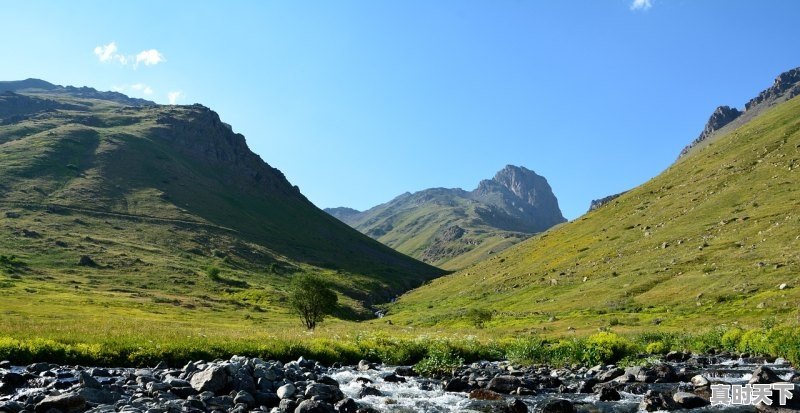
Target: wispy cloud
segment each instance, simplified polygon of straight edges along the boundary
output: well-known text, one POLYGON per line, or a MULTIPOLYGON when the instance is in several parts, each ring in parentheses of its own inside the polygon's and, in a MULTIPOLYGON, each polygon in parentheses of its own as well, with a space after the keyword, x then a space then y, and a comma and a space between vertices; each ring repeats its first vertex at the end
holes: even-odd
POLYGON ((119 62, 123 67, 132 62, 134 69, 140 64, 147 66, 152 66, 166 61, 164 55, 156 49, 144 50, 135 55, 128 55, 119 52, 119 49, 116 43, 112 41, 108 44, 95 47, 94 52, 100 62, 105 63, 119 62))
POLYGON ((177 104, 178 100, 183 98, 185 94, 181 91, 170 91, 172 92, 168 92, 167 96, 169 104, 173 105, 177 104))
POLYGON ((127 59, 124 55, 117 53, 118 49, 116 43, 112 41, 108 44, 95 47, 94 54, 98 57, 99 61, 104 63, 108 62, 117 61, 124 65, 127 63, 127 59))
POLYGON ((148 66, 157 64, 165 61, 164 57, 158 50, 154 49, 150 49, 141 52, 136 55, 136 64, 143 63, 148 66))
POLYGON ((630 9, 634 11, 639 10, 647 10, 653 7, 653 0, 635 0, 630 4, 630 9))

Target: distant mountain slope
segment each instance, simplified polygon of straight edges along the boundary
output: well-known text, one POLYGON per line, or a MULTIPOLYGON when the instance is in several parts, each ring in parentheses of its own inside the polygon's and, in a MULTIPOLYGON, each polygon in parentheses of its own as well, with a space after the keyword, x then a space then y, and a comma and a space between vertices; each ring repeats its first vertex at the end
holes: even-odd
POLYGON ((527 238, 529 234, 540 232, 565 221, 559 208, 557 200, 546 179, 525 168, 509 165, 497 173, 493 179, 482 181, 475 190, 469 192, 459 189, 436 188, 401 195, 389 202, 363 212, 348 208, 325 209, 332 215, 362 232, 401 252, 443 268, 455 269, 485 258, 490 254, 498 252, 527 238))
POLYGON ((440 270, 405 256, 357 232, 314 206, 278 171, 249 150, 244 137, 233 132, 213 111, 200 105, 184 106, 145 105, 85 88, 63 88, 26 80, 22 89, 0 93, 0 255, 21 261, 20 266, 0 266, 0 283, 5 307, 19 317, 31 316, 26 290, 34 290, 46 302, 74 309, 89 293, 94 301, 120 308, 135 307, 142 297, 152 297, 156 313, 180 305, 199 309, 186 316, 214 319, 223 308, 260 308, 265 314, 286 317, 285 288, 293 274, 308 272, 322 274, 333 282, 343 299, 342 315, 367 314, 369 304, 389 300, 397 294, 441 274, 440 270))
POLYGON ((761 328, 762 322, 795 325, 800 321, 800 97, 776 103, 736 129, 715 136, 712 142, 696 147, 660 175, 610 201, 578 219, 511 248, 491 258, 403 295, 390 309, 387 318, 397 325, 469 326, 464 312, 472 307, 494 310, 496 319, 487 326, 522 332, 532 331, 558 335, 571 331, 586 333, 599 329, 650 331, 657 325, 665 331, 706 330, 722 323, 761 328))

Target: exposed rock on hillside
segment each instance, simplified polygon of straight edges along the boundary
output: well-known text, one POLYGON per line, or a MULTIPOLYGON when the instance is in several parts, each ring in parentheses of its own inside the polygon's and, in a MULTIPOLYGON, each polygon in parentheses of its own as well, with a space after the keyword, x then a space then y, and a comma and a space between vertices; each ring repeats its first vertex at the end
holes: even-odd
POLYGON ((326 209, 328 213, 368 235, 400 251, 427 262, 451 268, 456 268, 484 258, 489 254, 500 251, 526 238, 530 234, 543 231, 565 221, 551 188, 545 178, 526 168, 508 165, 490 179, 481 181, 474 191, 465 191, 461 189, 434 188, 412 193, 405 193, 386 203, 362 212, 347 208, 326 209))

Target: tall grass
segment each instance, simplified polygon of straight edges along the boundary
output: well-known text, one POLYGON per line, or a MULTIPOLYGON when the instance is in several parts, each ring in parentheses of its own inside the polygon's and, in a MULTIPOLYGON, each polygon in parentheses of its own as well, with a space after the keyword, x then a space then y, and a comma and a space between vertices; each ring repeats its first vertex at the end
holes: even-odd
POLYGON ((592 365, 635 361, 649 353, 662 354, 670 350, 704 353, 711 351, 747 352, 753 355, 783 357, 795 365, 800 365, 800 331, 793 328, 744 329, 714 329, 703 334, 649 333, 626 337, 605 331, 588 337, 546 340, 536 336, 482 340, 470 336, 436 337, 428 336, 402 337, 376 332, 358 333, 344 336, 297 338, 275 338, 256 341, 228 341, 195 339, 170 343, 137 343, 121 341, 95 343, 69 342, 41 338, 25 339, 0 337, 0 359, 20 364, 43 361, 56 363, 113 366, 145 366, 164 361, 173 366, 181 365, 190 360, 228 358, 233 355, 240 355, 287 361, 303 356, 329 364, 336 362, 354 364, 363 359, 394 365, 416 365, 420 372, 440 376, 460 364, 481 360, 507 360, 518 365, 547 364, 554 365, 575 364, 592 365))

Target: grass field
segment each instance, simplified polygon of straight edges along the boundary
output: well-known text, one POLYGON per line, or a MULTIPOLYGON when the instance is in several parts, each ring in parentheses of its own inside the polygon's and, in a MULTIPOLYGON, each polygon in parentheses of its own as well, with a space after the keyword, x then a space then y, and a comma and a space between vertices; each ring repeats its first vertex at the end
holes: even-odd
POLYGON ((388 318, 399 326, 429 326, 449 331, 467 328, 466 311, 477 308, 495 313, 486 327, 503 334, 533 333, 554 336, 569 334, 587 335, 604 328, 623 333, 651 331, 703 331, 717 325, 757 328, 765 320, 797 328, 800 324, 800 116, 800 99, 794 98, 683 158, 658 176, 595 211, 520 244, 464 270, 433 281, 403 296, 389 311, 388 318))

